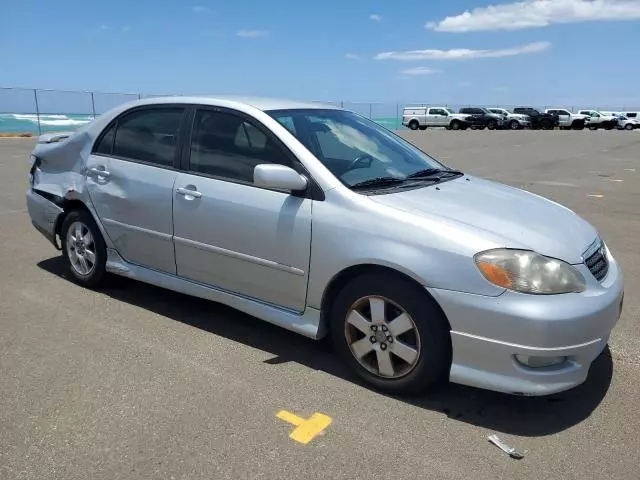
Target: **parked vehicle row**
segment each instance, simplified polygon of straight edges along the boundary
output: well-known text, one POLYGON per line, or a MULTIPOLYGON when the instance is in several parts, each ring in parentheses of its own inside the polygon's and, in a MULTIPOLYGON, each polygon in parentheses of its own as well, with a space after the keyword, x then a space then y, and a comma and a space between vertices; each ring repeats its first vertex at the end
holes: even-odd
POLYGON ((508 129, 515 130, 525 128, 551 130, 558 128, 565 130, 582 130, 586 128, 593 130, 604 129, 609 130, 616 129, 633 130, 640 127, 640 120, 637 112, 605 112, 594 110, 581 110, 576 114, 565 108, 550 108, 543 111, 530 107, 515 107, 512 111, 502 108, 464 107, 456 113, 447 107, 439 106, 410 106, 404 108, 402 124, 412 130, 424 130, 431 127, 442 127, 453 130, 480 129, 508 129))

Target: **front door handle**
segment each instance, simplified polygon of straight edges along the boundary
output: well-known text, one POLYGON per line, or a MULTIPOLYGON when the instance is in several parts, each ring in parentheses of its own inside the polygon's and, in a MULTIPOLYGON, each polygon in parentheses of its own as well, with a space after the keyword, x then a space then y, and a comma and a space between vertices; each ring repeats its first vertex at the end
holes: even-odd
POLYGON ((105 169, 104 170, 104 167, 101 168, 93 167, 89 169, 89 172, 95 175, 107 178, 108 177, 110 176, 110 172, 105 169))
POLYGON ((186 199, 190 199, 189 197, 197 198, 201 198, 202 196, 201 192, 200 192, 196 190, 194 186, 193 189, 186 187, 181 187, 176 189, 176 192, 181 195, 185 196, 186 199))

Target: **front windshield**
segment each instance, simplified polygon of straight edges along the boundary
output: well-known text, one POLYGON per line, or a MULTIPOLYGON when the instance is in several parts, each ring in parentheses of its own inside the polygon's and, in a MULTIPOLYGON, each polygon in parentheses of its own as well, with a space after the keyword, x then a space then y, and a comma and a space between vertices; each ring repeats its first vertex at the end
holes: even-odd
POLYGON ((390 131, 363 117, 349 111, 312 109, 306 110, 296 109, 265 112, 284 126, 295 136, 343 183, 349 187, 379 179, 398 180, 406 180, 410 176, 429 169, 450 170, 442 164, 390 131))

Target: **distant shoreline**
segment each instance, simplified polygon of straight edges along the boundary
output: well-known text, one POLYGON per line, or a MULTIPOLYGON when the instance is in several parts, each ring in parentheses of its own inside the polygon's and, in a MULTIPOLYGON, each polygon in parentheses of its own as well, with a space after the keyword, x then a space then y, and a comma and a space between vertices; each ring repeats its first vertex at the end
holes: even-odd
POLYGON ((30 132, 0 132, 0 138, 34 138, 34 134, 30 132))

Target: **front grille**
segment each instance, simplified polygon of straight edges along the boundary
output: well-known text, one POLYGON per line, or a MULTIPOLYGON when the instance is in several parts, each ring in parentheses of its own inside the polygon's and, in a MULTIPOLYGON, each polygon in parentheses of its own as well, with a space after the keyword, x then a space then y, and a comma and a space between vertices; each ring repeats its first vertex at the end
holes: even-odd
POLYGON ((595 252, 585 259, 585 263, 587 267, 593 275, 598 281, 602 281, 607 275, 609 266, 608 261, 606 255, 604 251, 604 245, 601 244, 599 248, 595 252))

